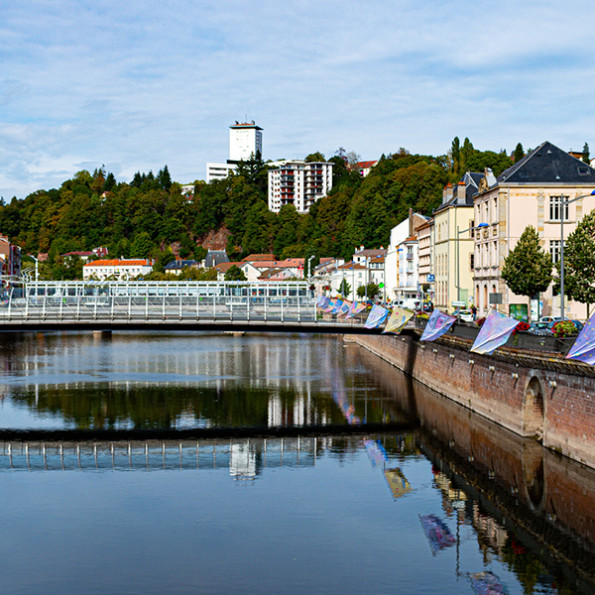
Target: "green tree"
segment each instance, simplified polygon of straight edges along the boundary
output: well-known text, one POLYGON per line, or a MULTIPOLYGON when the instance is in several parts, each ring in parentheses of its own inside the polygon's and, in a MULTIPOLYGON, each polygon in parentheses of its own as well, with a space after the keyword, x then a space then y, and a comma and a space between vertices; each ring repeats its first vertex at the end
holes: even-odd
POLYGON ((506 258, 502 272, 502 277, 510 289, 516 294, 533 298, 548 288, 552 281, 552 263, 551 256, 540 248, 539 241, 539 235, 533 226, 527 226, 521 235, 518 242, 506 258))
POLYGON ((326 161, 325 156, 320 152, 315 152, 306 156, 305 159, 306 162, 322 162, 326 161))
POLYGON ((357 291, 357 295, 361 298, 367 296, 368 299, 372 299, 379 294, 380 290, 377 284, 373 283, 374 282, 370 282, 366 285, 362 285, 358 287, 357 291))
POLYGON ((150 256, 154 248, 154 244, 148 232, 143 231, 135 236, 130 248, 130 253, 132 258, 146 258, 150 256))
POLYGON ((519 142, 516 146, 514 151, 513 154, 513 159, 514 163, 518 163, 525 155, 522 144, 519 142))
POLYGON ((589 164, 590 164, 590 156, 589 147, 587 142, 585 142, 582 153, 582 159, 584 163, 589 164))
POLYGON ((224 277, 225 281, 245 281, 246 277, 243 271, 236 265, 232 265, 225 274, 224 277))
MULTIPOLYGON (((576 228, 568 237, 564 247, 564 292, 567 297, 587 305, 588 317, 590 313, 590 307, 595 301, 595 209, 585 216, 579 223, 576 228)), ((557 267, 559 272, 560 267, 558 262, 557 267)))
POLYGON ((339 294, 345 297, 348 297, 351 293, 351 285, 345 280, 347 279, 343 279, 338 289, 339 294))

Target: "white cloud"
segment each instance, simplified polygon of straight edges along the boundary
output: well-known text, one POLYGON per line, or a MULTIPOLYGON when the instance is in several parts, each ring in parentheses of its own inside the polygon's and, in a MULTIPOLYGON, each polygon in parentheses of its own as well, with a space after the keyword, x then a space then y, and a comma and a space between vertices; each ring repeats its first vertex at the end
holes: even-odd
POLYGON ((422 3, 404 0, 389 3, 344 1, 314 2, 232 1, 100 3, 87 1, 48 3, 44 1, 24 0, 4 7, 0 29, 0 56, 3 66, 0 93, 0 196, 23 196, 36 189, 57 186, 81 164, 112 164, 115 175, 128 178, 136 171, 157 170, 167 163, 174 178, 187 182, 204 176, 204 162, 227 158, 227 126, 236 119, 255 119, 264 129, 264 157, 298 157, 319 149, 329 156, 341 145, 371 159, 404 146, 414 152, 445 153, 454 135, 467 136, 480 148, 511 149, 520 141, 531 147, 547 139, 565 148, 576 147, 591 139, 595 79, 587 41, 595 7, 587 1, 525 3, 440 1, 422 3))

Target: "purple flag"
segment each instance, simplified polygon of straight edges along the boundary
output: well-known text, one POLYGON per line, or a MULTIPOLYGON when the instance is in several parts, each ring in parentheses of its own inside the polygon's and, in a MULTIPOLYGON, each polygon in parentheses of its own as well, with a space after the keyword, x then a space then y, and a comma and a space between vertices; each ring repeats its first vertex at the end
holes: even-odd
POLYGON ((507 342, 514 329, 518 325, 519 321, 500 313, 495 310, 491 310, 485 320, 470 351, 482 354, 491 354, 496 349, 507 342))
POLYGON ((575 341, 566 357, 569 359, 575 359, 587 363, 591 365, 595 365, 595 314, 593 314, 580 333, 575 341))
POLYGON ((325 296, 321 296, 317 304, 317 307, 324 310, 328 307, 330 300, 329 298, 325 296))
POLYGON ((434 309, 427 323, 423 333, 420 339, 422 341, 432 341, 438 338, 447 332, 456 320, 456 316, 452 316, 435 309, 434 309))

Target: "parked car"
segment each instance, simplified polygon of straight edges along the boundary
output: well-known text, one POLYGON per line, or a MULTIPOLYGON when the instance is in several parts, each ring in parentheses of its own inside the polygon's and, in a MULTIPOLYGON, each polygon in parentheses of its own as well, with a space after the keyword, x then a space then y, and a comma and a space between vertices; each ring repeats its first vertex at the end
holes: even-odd
POLYGON ((473 313, 471 310, 461 310, 458 312, 460 320, 464 322, 470 322, 470 323, 474 322, 474 318, 473 313))
POLYGON ((549 327, 550 321, 543 321, 539 320, 541 321, 531 323, 528 332, 532 334, 541 335, 548 335, 552 334, 551 328, 549 327))
POLYGON ((540 324, 542 322, 546 323, 555 322, 561 320, 561 317, 546 316, 542 316, 539 320, 540 324))

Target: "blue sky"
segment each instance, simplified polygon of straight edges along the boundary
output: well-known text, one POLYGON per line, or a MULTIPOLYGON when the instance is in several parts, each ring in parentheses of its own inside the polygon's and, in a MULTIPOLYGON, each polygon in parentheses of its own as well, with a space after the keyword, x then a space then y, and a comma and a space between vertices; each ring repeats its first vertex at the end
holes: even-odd
POLYGON ((512 151, 519 140, 526 149, 548 140, 567 150, 581 150, 586 141, 595 156, 595 62, 591 43, 595 4, 592 0, 510 2, 461 1, 268 1, 163 1, 0 0, 0 197, 23 197, 34 190, 56 187, 82 169, 92 170, 104 164, 120 180, 130 181, 135 171, 157 171, 166 163, 174 180, 186 183, 205 178, 205 162, 227 159, 229 125, 246 117, 263 127, 263 158, 301 158, 317 149, 330 158, 340 146, 371 160, 405 147, 412 152, 445 154, 454 136, 469 137, 477 148, 512 151))

